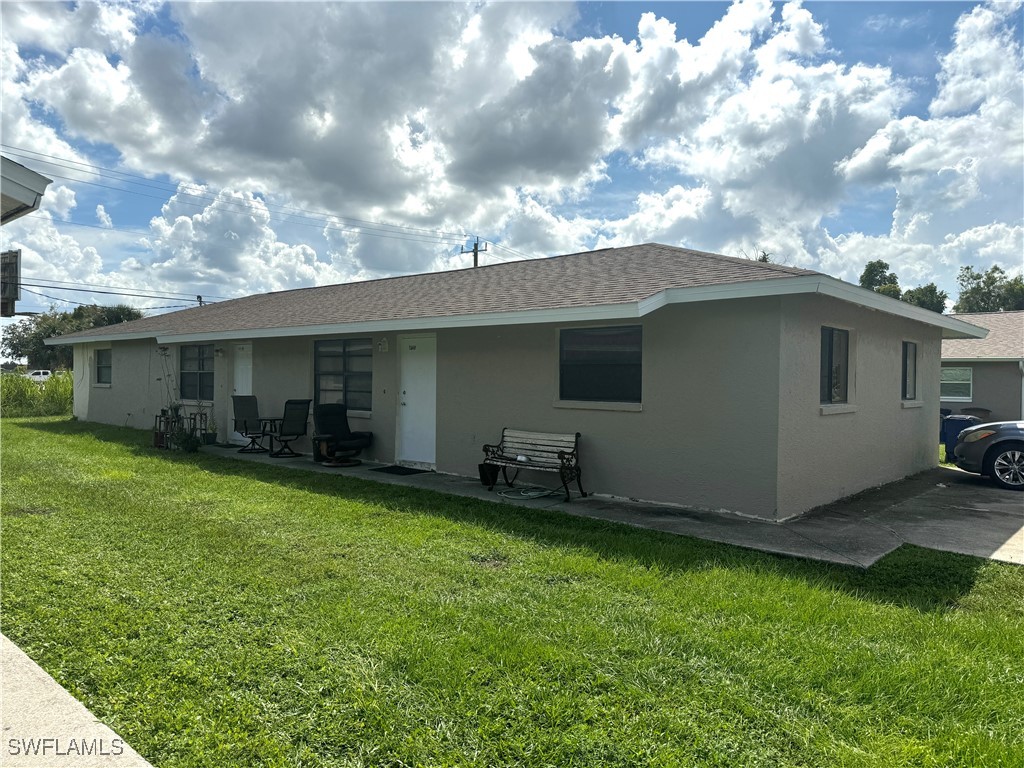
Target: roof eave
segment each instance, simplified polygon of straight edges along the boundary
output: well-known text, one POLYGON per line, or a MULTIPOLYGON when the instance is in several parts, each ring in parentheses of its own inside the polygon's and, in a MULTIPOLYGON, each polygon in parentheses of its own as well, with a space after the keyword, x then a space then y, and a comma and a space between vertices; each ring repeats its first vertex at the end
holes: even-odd
POLYGON ((670 304, 810 293, 818 293, 872 309, 941 328, 944 338, 985 338, 987 330, 823 275, 811 274, 715 285, 667 289, 636 302, 535 310, 405 318, 303 326, 227 330, 187 333, 144 332, 129 334, 100 334, 77 338, 72 335, 47 339, 45 344, 54 345, 151 338, 162 344, 207 342, 264 338, 300 337, 350 333, 387 332, 468 327, 637 319, 670 304))

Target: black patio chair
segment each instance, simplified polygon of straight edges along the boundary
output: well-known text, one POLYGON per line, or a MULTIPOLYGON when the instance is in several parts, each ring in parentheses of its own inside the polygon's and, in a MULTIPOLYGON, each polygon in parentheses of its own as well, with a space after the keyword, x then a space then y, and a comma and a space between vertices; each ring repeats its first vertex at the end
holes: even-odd
POLYGON ((285 403, 283 416, 279 423, 276 433, 271 436, 271 451, 269 456, 274 458, 287 457, 297 457, 302 455, 291 448, 290 443, 306 435, 308 430, 308 418, 311 399, 289 399, 285 403), (273 444, 275 440, 281 445, 277 450, 273 450, 273 444))
POLYGON ((314 458, 326 466, 345 467, 355 466, 361 464, 361 460, 353 458, 372 444, 372 433, 363 431, 351 432, 348 421, 346 404, 332 404, 321 404, 314 407, 314 458))
POLYGON ((259 414, 257 398, 252 395, 233 395, 234 430, 250 441, 237 452, 246 453, 266 453, 269 449, 263 445, 263 440, 271 435, 266 420, 261 418, 259 414))

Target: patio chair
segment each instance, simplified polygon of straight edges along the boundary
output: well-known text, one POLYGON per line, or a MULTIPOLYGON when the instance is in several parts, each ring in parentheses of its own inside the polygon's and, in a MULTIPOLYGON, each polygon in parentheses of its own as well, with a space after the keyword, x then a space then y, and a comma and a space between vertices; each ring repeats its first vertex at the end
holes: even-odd
POLYGON ((348 467, 361 464, 361 460, 353 458, 372 443, 372 432, 350 431, 347 415, 347 406, 343 404, 333 403, 314 406, 314 424, 315 434, 313 435, 315 459, 321 461, 325 466, 348 467))
POLYGON ((257 397, 250 395, 233 395, 234 430, 250 441, 239 450, 240 453, 266 453, 269 449, 263 445, 263 440, 271 435, 266 420, 261 418, 258 411, 257 397))
POLYGON ((310 399, 289 399, 285 403, 283 416, 280 421, 275 434, 271 435, 271 451, 268 456, 275 458, 286 457, 297 457, 302 455, 291 448, 291 443, 307 434, 310 399), (276 450, 272 450, 275 439, 281 446, 276 450))

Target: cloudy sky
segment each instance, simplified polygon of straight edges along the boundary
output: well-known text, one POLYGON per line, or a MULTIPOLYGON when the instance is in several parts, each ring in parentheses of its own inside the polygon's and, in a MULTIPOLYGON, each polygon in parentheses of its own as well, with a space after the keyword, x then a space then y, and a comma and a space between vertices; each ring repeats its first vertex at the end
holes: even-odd
POLYGON ((855 283, 867 260, 886 259, 907 288, 934 280, 954 298, 960 265, 1021 271, 1024 246, 1021 2, 741 2, 727 3, 276 3, 2 3, 2 151, 54 180, 39 211, 0 230, 4 248, 22 248, 26 292, 18 310, 67 309, 63 300, 164 308, 201 293, 207 300, 273 290, 467 266, 472 258, 459 252, 477 237, 488 243, 483 264, 654 240, 737 256, 767 250, 780 263, 812 268, 855 283))

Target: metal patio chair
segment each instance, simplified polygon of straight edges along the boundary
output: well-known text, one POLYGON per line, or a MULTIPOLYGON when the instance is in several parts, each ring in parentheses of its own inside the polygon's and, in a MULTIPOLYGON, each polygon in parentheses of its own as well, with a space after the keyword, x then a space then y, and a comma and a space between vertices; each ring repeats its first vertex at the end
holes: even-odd
POLYGON ((311 399, 289 399, 285 403, 283 416, 280 420, 276 433, 271 435, 271 451, 269 456, 276 458, 287 457, 297 457, 303 455, 294 451, 290 444, 294 441, 306 435, 308 431, 308 418, 311 399), (276 450, 272 450, 275 439, 281 446, 276 450))
POLYGON ((234 430, 250 441, 239 450, 240 453, 263 453, 270 450, 263 445, 263 440, 271 435, 266 419, 262 419, 259 414, 257 398, 252 395, 232 395, 234 418, 234 430))

